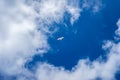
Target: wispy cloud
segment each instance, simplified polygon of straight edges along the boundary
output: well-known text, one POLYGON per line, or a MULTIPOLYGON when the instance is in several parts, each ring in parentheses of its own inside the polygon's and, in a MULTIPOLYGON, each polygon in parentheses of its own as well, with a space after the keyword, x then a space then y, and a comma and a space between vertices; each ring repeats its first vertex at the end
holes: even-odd
POLYGON ((101 2, 104 0, 81 0, 81 7, 84 9, 89 9, 93 12, 95 12, 95 13, 100 11, 104 4, 101 2))
POLYGON ((56 40, 63 40, 64 38, 65 37, 60 37, 56 40))

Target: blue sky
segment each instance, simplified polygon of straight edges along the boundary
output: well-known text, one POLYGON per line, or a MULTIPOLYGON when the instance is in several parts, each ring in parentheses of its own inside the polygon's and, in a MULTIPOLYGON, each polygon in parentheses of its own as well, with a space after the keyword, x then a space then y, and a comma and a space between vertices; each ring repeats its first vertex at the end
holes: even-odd
MULTIPOLYGON (((73 66, 77 63, 79 59, 88 57, 92 60, 96 59, 97 58, 101 55, 104 55, 105 53, 105 51, 101 48, 104 41, 107 40, 114 40, 114 37, 115 33, 114 33, 117 28, 116 22, 118 21, 120 15, 120 11, 118 7, 120 2, 120 1, 116 0, 117 1, 110 2, 106 0, 107 1, 103 1, 103 5, 104 5, 100 11, 96 13, 91 12, 91 10, 87 10, 82 12, 80 17, 78 21, 76 21, 74 25, 71 25, 67 27, 59 25, 61 26, 61 29, 56 33, 54 35, 55 38, 51 38, 50 37, 49 42, 52 48, 52 50, 51 50, 45 55, 45 59, 49 62, 59 66, 65 66, 68 68, 74 67, 73 66), (57 38, 60 36, 64 36, 64 40, 60 41, 56 41, 56 37, 57 38)), ((66 24, 69 25, 69 22, 66 24)))
POLYGON ((112 1, 113 0, 11 0, 11 2, 8 0, 0 0, 0 19, 1 17, 0 24, 0 80, 120 80, 120 71, 119 73, 120 67, 120 27, 120 1, 116 0, 112 1))

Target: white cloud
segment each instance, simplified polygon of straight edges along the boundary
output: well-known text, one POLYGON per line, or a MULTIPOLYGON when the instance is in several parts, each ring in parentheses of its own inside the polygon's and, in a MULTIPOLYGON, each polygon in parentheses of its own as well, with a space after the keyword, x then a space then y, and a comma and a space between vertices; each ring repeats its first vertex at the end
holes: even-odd
POLYGON ((63 40, 64 38, 65 37, 60 37, 56 40, 63 40))
POLYGON ((120 37, 120 18, 117 23, 118 27, 118 28, 115 33, 116 33, 116 35, 120 37))
POLYGON ((102 1, 104 0, 81 0, 82 3, 81 4, 82 8, 85 9, 90 9, 91 11, 95 13, 100 11, 103 6, 102 1))
MULTIPOLYGON (((1 17, 0 24, 0 65, 3 65, 1 66, 0 67, 0 71, 9 74, 13 74, 11 73, 16 72, 17 74, 17 70, 19 72, 18 68, 19 69, 25 63, 27 58, 29 58, 35 54, 32 53, 35 53, 35 49, 39 48, 48 48, 47 39, 47 37, 42 33, 38 31, 37 30, 36 24, 34 22, 34 11, 31 11, 33 10, 22 2, 23 1, 14 2, 14 4, 10 3, 13 5, 9 5, 5 2, 8 1, 1 0, 0 3, 3 3, 1 7, 0 8, 0 12, 3 12, 1 13, 0 14, 0 19, 1 17)), ((45 52, 44 51, 44 50, 45 49, 39 51, 45 52)))
POLYGON ((70 6, 66 7, 68 8, 68 12, 71 14, 71 18, 70 21, 72 25, 80 16, 80 14, 79 14, 82 10, 79 9, 79 7, 70 6))
MULTIPOLYGON (((28 60, 33 56, 38 53, 42 54, 42 53, 46 52, 49 48, 49 44, 47 42, 47 37, 46 33, 54 22, 59 23, 63 20, 64 17, 66 12, 70 13, 72 16, 70 17, 74 17, 73 11, 68 11, 68 6, 71 6, 72 9, 76 8, 76 6, 73 7, 67 3, 72 3, 66 0, 46 0, 48 1, 42 0, 38 1, 32 0, 10 0, 12 1, 6 0, 0 0, 0 41, 0 72, 9 75, 15 75, 21 73, 24 69, 24 65, 26 62, 28 60)), ((77 19, 79 17, 78 15, 79 13, 75 9, 74 14, 75 12, 75 18, 73 21, 77 19), (77 13, 77 17, 76 15, 77 13)), ((79 10, 78 8, 77 10, 79 10)))
POLYGON ((65 12, 69 13, 71 16, 71 21, 70 19, 72 25, 76 19, 77 20, 78 19, 80 15, 81 9, 80 10, 78 3, 80 2, 77 0, 70 1, 68 0, 56 0, 58 1, 54 0, 41 0, 39 3, 34 1, 31 1, 32 6, 37 10, 38 14, 38 15, 40 22, 43 22, 48 25, 49 24, 53 23, 54 22, 58 22, 56 23, 62 22, 64 15, 65 17, 65 12))

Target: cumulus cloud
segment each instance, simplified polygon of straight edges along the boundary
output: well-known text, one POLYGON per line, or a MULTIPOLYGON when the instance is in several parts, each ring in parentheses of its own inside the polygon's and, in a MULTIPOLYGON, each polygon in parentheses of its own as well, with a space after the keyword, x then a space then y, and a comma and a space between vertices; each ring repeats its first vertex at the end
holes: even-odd
POLYGON ((34 49, 41 47, 47 46, 47 44, 45 40, 44 42, 45 37, 34 28, 36 28, 34 22, 32 21, 34 17, 26 16, 27 15, 31 15, 32 13, 31 9, 27 8, 22 2, 22 1, 18 4, 19 1, 15 1, 11 2, 12 3, 8 5, 7 0, 1 0, 0 3, 2 3, 1 7, 0 8, 0 19, 1 17, 0 24, 1 24, 0 27, 0 65, 3 65, 1 66, 0 67, 0 72, 4 72, 8 74, 12 74, 14 72, 18 73, 17 72, 21 65, 22 67, 25 62, 27 57, 29 57, 33 55, 34 49), (39 46, 40 44, 45 44, 40 46, 39 46), (41 42, 38 40, 42 40, 41 42))
POLYGON ((79 7, 74 5, 74 7, 67 3, 72 3, 65 0, 42 0, 10 0, 12 1, 6 0, 0 0, 0 42, 0 72, 9 75, 13 75, 21 73, 22 70, 23 72, 24 64, 31 58, 36 54, 40 53, 41 54, 45 53, 49 48, 49 43, 48 45, 47 40, 48 36, 46 34, 49 30, 53 23, 60 23, 63 19, 65 15, 66 12, 70 14, 71 14, 71 18, 74 18, 74 20, 72 20, 72 24, 77 18, 78 20, 79 16, 78 14, 80 14, 79 7), (69 7, 72 8, 72 11, 70 11, 69 7), (75 15, 77 14, 78 16, 75 15), (73 13, 74 11, 74 15, 73 13))
MULTIPOLYGON (((49 44, 47 42, 48 36, 45 34, 52 31, 49 31, 49 29, 54 23, 61 24, 63 20, 66 13, 70 14, 70 21, 72 25, 73 25, 76 20, 80 17, 80 13, 85 7, 80 8, 78 1, 79 0, 10 0, 12 1, 6 0, 0 0, 0 51, 0 71, 2 74, 17 76, 17 80, 87 80, 101 78, 104 80, 113 80, 114 76, 114 74, 117 70, 120 64, 116 64, 119 60, 119 56, 120 51, 119 47, 120 47, 119 43, 117 43, 111 42, 111 46, 110 51, 107 57, 107 61, 100 61, 98 60, 91 62, 87 59, 88 60, 80 60, 76 66, 70 71, 63 68, 53 66, 53 65, 47 63, 39 64, 36 68, 35 72, 31 72, 27 69, 24 66, 26 62, 30 59, 36 54, 42 54, 46 52, 49 48, 49 44)), ((115 32, 118 34, 119 30, 115 32)), ((109 46, 108 44, 106 48, 110 47, 109 46)), ((119 26, 119 21, 118 24, 119 26)))

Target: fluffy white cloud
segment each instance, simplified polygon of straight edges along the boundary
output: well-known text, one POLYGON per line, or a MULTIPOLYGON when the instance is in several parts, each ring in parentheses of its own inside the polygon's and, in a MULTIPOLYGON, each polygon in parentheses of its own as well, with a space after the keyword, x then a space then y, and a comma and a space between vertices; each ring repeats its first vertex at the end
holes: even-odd
MULTIPOLYGON (((35 25, 34 18, 35 18, 34 13, 30 7, 26 5, 21 1, 17 1, 11 2, 11 6, 10 3, 8 6, 7 1, 8 0, 1 0, 0 3, 2 3, 1 7, 0 8, 0 19, 1 17, 0 24, 0 65, 3 65, 1 66, 0 67, 0 71, 8 74, 12 74, 14 71, 14 74, 20 71, 19 68, 25 63, 27 58, 29 58, 34 55, 35 51, 35 49, 48 48, 47 40, 46 36, 42 33, 38 31, 37 30, 36 23, 35 25)), ((41 52, 39 53, 46 51, 43 49, 39 51, 41 52)))
POLYGON ((50 31, 49 30, 49 29, 53 23, 58 23, 62 21, 64 17, 66 12, 70 14, 71 14, 72 22, 73 24, 74 20, 75 20, 79 18, 80 11, 79 7, 74 4, 74 8, 72 5, 69 5, 72 3, 66 0, 30 0, 10 0, 12 1, 6 0, 0 0, 0 66, 0 72, 8 75, 12 75, 20 73, 23 71, 24 67, 24 65, 26 62, 28 60, 33 56, 38 53, 42 53, 41 54, 45 52, 49 49, 49 45, 47 42, 47 37, 46 32, 50 31), (76 15, 77 13, 77 17, 76 15))

